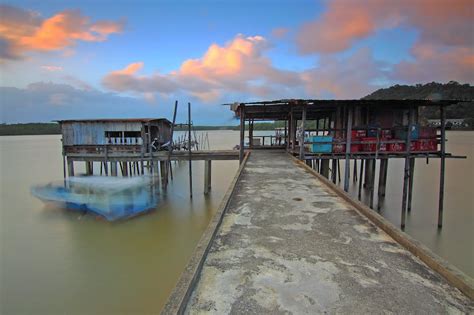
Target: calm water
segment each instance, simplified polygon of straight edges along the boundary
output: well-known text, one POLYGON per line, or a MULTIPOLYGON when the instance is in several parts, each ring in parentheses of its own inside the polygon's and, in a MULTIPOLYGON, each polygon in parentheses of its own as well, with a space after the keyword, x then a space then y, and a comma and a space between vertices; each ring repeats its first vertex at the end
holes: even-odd
MULTIPOLYGON (((88 215, 84 215, 46 206, 29 194, 29 186, 62 179, 62 160, 59 136, 0 137, 1 162, 0 263, 0 314, 120 314, 157 313, 165 302, 180 275, 201 235, 218 206, 238 167, 238 161, 215 161, 212 165, 212 190, 209 196, 203 196, 203 162, 193 162, 194 196, 192 203, 189 198, 187 163, 176 164, 174 178, 166 194, 160 194, 161 200, 155 212, 121 223, 109 223, 88 215)), ((229 149, 233 146, 228 141, 239 134, 234 132, 219 132, 208 135, 215 148, 229 149)))
MULTIPOLYGON (((167 192, 160 195, 160 203, 155 212, 124 222, 115 224, 55 208, 47 207, 28 193, 31 185, 62 179, 62 162, 59 136, 0 137, 1 208, 0 213, 0 314, 105 314, 157 312, 161 309, 206 226, 217 208, 238 167, 237 161, 213 162, 211 195, 203 196, 203 162, 193 162, 194 188, 194 200, 189 200, 187 162, 176 164, 175 177, 167 192)), ((474 160, 474 132, 449 132, 447 149, 451 152, 468 156, 468 160, 447 160, 447 166, 444 228, 440 231, 436 229, 439 170, 439 161, 431 159, 427 166, 424 160, 417 161, 412 212, 408 217, 406 231, 468 274, 474 277, 474 160)), ((381 213, 395 224, 399 224, 403 161, 391 161, 385 203, 381 213)), ((208 131, 211 149, 229 149, 238 143, 239 133, 234 131, 208 131)), ((272 134, 272 132, 256 132, 255 135, 272 134)))

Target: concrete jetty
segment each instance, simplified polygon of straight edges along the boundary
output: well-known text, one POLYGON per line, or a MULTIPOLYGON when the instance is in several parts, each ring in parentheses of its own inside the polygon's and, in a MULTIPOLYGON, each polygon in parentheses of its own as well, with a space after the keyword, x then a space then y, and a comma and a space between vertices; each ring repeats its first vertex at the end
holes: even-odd
MULTIPOLYGON (((222 220, 200 265, 198 276, 190 288, 183 310, 188 314, 205 313, 217 314, 238 313, 278 314, 357 313, 420 313, 425 314, 474 312, 473 301, 451 285, 447 281, 360 213, 319 179, 283 151, 253 151, 250 156, 235 186, 222 220)), ((169 304, 164 312, 174 309, 169 304)))

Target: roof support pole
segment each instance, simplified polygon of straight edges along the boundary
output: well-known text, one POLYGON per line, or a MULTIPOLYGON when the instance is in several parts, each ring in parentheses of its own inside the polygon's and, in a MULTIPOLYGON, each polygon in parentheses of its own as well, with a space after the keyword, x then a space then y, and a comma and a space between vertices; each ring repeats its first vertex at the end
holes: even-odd
POLYGON ((306 106, 303 106, 302 110, 302 114, 301 131, 299 142, 300 147, 299 150, 299 159, 302 160, 304 159, 304 149, 305 151, 304 144, 305 132, 306 114, 306 106))
POLYGON ((188 101, 188 147, 189 167, 189 178, 190 196, 191 200, 193 197, 192 178, 192 156, 191 147, 192 149, 191 142, 191 105, 188 101))
POLYGON ((445 129, 446 121, 446 115, 444 106, 440 106, 440 111, 441 133, 441 148, 440 171, 440 183, 439 198, 438 221, 438 228, 442 228, 443 221, 444 199, 444 193, 445 171, 445 153, 446 133, 445 129))
POLYGON ((239 161, 240 165, 243 161, 244 157, 244 148, 245 128, 245 105, 241 104, 240 107, 240 136, 239 155, 239 161))
POLYGON ((406 142, 406 152, 404 170, 404 178, 402 198, 401 221, 401 225, 402 231, 405 227, 406 216, 407 204, 407 200, 408 186, 410 175, 410 158, 409 158, 411 147, 411 136, 414 120, 414 108, 410 107, 409 117, 409 121, 407 129, 406 142))
POLYGON ((352 110, 348 109, 350 110, 347 110, 347 115, 346 136, 346 145, 345 164, 344 185, 344 189, 347 193, 349 189, 349 181, 350 163, 350 159, 349 159, 351 147, 352 122, 352 110))

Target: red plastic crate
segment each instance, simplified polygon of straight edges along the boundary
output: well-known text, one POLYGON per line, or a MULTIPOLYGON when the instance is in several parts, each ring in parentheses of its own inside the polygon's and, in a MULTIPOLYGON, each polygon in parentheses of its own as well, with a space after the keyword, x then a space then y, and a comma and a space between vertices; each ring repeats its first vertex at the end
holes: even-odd
MULTIPOLYGON (((345 140, 339 139, 335 139, 334 143, 333 144, 333 153, 345 153, 346 151, 346 145, 342 143, 338 143, 338 142, 342 142, 345 140)), ((352 153, 361 151, 360 150, 360 144, 351 144, 351 151, 352 153)), ((353 140, 357 140, 358 142, 358 138, 353 140)))
MULTIPOLYGON (((366 138, 362 138, 362 141, 372 141, 375 143, 362 144, 363 150, 365 152, 375 152, 377 147, 377 142, 376 144, 377 138, 373 137, 364 137, 366 138)), ((388 140, 388 139, 383 138, 378 140, 380 141, 379 144, 379 152, 386 152, 388 148, 386 143, 380 143, 381 142, 388 140)))
POLYGON ((435 139, 421 139, 417 141, 417 146, 416 150, 419 151, 437 151, 437 140, 435 139))
POLYGON ((361 137, 366 137, 367 133, 367 131, 365 130, 352 130, 351 137, 352 139, 363 138, 361 137))
POLYGON ((402 152, 406 150, 405 147, 405 143, 391 143, 387 144, 387 151, 390 152, 402 152))
POLYGON ((431 139, 436 138, 437 134, 437 132, 436 128, 430 127, 420 127, 419 132, 419 138, 422 139, 431 139))

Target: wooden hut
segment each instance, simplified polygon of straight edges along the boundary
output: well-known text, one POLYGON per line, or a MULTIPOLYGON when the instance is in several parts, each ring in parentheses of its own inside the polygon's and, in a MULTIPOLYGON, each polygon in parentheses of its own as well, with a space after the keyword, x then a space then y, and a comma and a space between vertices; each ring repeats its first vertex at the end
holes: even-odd
POLYGON ((357 165, 359 160, 359 200, 361 195, 361 185, 364 177, 364 187, 370 188, 370 199, 369 204, 373 209, 373 199, 376 169, 376 163, 380 162, 378 187, 379 201, 378 210, 385 194, 388 164, 390 158, 403 158, 405 162, 403 184, 402 211, 401 226, 405 227, 405 211, 410 211, 413 186, 413 177, 416 158, 437 158, 441 159, 440 176, 439 213, 438 226, 442 226, 444 191, 445 158, 466 158, 447 153, 445 149, 446 138, 445 131, 446 124, 445 107, 461 102, 457 100, 432 101, 428 100, 316 100, 292 99, 228 104, 240 120, 240 160, 244 159, 245 123, 248 122, 249 140, 249 148, 253 146, 253 127, 255 121, 285 121, 284 142, 287 151, 297 156, 316 169, 323 175, 329 178, 330 172, 332 181, 336 184, 336 177, 339 173, 339 160, 344 160, 344 190, 348 191, 351 166, 354 172, 353 179, 357 178, 357 165), (420 106, 435 106, 440 108, 440 122, 438 130, 420 124, 418 114, 420 106))

